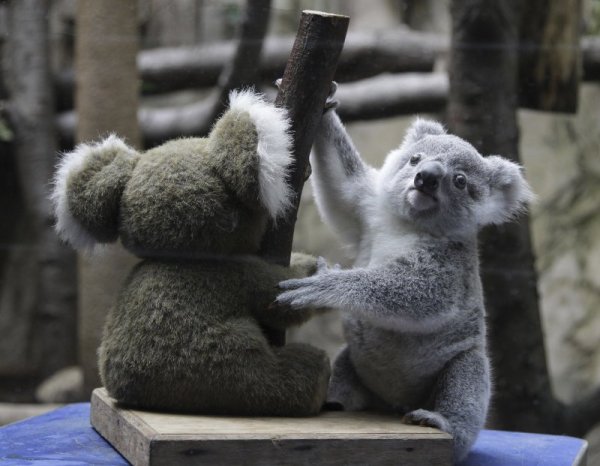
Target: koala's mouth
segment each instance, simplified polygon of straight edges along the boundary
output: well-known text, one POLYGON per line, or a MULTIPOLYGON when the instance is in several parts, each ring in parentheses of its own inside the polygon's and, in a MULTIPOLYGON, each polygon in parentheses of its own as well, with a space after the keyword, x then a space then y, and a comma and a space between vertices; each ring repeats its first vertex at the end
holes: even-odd
POLYGON ((411 187, 407 194, 408 201, 413 208, 419 211, 423 211, 432 209, 438 205, 438 201, 437 197, 433 194, 426 192, 415 187, 411 187))

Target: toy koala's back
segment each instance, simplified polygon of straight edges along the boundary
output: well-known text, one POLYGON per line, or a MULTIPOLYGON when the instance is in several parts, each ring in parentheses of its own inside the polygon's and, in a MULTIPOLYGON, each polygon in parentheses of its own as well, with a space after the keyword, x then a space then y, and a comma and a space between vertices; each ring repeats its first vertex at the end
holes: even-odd
POLYGON ((57 173, 53 196, 57 217, 57 231, 77 248, 93 249, 96 244, 120 239, 126 248, 144 259, 131 273, 108 317, 99 353, 101 378, 110 394, 122 403, 140 408, 228 414, 308 415, 317 413, 324 401, 330 369, 325 353, 303 344, 271 349, 261 331, 261 325, 282 328, 306 319, 310 313, 275 313, 267 309, 275 297, 277 281, 310 273, 316 268, 314 257, 295 255, 291 269, 268 264, 255 256, 269 217, 276 218, 289 206, 289 190, 285 178, 290 161, 288 123, 284 113, 250 92, 233 93, 230 109, 218 122, 208 138, 176 139, 140 155, 113 135, 99 144, 78 146, 73 153, 65 155, 57 173))

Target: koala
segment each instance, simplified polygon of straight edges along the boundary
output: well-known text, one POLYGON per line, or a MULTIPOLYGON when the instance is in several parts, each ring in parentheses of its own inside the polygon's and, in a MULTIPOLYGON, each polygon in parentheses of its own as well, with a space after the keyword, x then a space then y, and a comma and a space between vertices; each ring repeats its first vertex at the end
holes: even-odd
POLYGON ((380 409, 401 414, 405 423, 436 427, 454 436, 454 457, 457 462, 465 457, 484 424, 491 391, 489 360, 486 351, 485 309, 479 272, 477 233, 482 226, 508 221, 522 211, 533 195, 518 165, 498 156, 483 157, 473 146, 456 136, 448 134, 439 123, 422 119, 414 121, 400 146, 389 154, 381 168, 377 170, 363 162, 334 110, 325 110, 312 155, 312 184, 318 208, 323 219, 355 253, 355 267, 345 270, 321 266, 316 276, 282 281, 277 302, 282 308, 303 309, 310 307, 342 309, 344 332, 347 343, 335 361, 327 400, 348 410, 380 409))
POLYGON ((207 138, 175 139, 141 154, 113 135, 96 144, 83 144, 63 157, 56 175, 53 196, 59 234, 79 250, 96 250, 99 244, 120 240, 125 248, 142 259, 127 279, 107 319, 99 352, 100 377, 109 394, 122 404, 133 408, 217 414, 295 416, 316 415, 325 400, 330 372, 330 364, 324 352, 308 345, 292 344, 282 347, 271 347, 260 328, 282 329, 305 321, 311 313, 274 313, 269 307, 276 297, 279 280, 303 277, 317 271, 316 258, 295 253, 289 268, 265 262, 256 254, 269 219, 276 220, 290 207, 291 191, 286 179, 292 159, 288 119, 284 111, 266 103, 262 97, 248 90, 231 93, 229 110, 220 118, 207 138))

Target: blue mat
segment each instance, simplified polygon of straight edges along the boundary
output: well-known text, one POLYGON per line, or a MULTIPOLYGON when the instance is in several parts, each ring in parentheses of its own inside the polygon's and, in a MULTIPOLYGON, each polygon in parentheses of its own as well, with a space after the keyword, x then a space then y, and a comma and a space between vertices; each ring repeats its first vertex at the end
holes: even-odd
MULTIPOLYGON (((66 406, 48 413, 0 428, 0 464, 5 465, 39 465, 58 466, 108 465, 115 466, 130 464, 112 448, 89 424, 90 407, 89 403, 80 403, 66 406)), ((480 435, 470 455, 460 466, 572 466, 584 454, 587 444, 584 440, 570 437, 485 430, 480 435)))

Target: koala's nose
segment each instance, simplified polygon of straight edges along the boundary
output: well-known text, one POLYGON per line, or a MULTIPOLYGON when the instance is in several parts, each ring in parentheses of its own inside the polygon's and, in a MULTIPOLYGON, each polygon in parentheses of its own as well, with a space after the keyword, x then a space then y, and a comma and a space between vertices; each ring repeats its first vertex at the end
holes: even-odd
POLYGON ((440 163, 436 162, 430 162, 423 165, 420 170, 416 175, 414 181, 414 186, 421 191, 431 194, 435 192, 439 186, 441 178, 444 176, 444 169, 440 163))

